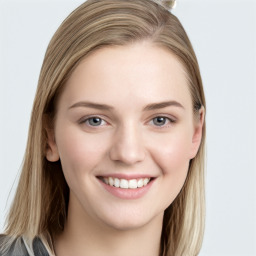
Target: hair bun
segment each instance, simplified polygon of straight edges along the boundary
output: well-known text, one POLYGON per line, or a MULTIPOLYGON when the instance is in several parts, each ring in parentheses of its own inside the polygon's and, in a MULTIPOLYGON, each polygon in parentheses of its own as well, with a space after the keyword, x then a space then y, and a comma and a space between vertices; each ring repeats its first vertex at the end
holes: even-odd
POLYGON ((157 2, 168 10, 174 9, 176 6, 176 0, 157 0, 157 2))

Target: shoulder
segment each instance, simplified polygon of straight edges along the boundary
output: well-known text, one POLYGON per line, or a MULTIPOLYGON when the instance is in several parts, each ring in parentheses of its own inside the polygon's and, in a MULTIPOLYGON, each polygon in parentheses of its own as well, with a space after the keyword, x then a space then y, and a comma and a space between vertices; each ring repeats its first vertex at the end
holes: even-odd
POLYGON ((21 256, 29 256, 28 252, 26 249, 23 239, 20 237, 14 239, 14 238, 8 236, 2 235, 0 235, 0 256, 10 256, 14 255, 21 256))
POLYGON ((33 242, 33 246, 34 254, 37 256, 49 256, 49 255, 45 247, 40 238, 36 237, 33 242))
MULTIPOLYGON (((20 237, 14 239, 4 235, 0 235, 0 256, 29 256, 32 254, 29 254, 23 239, 24 238, 20 237)), ((49 255, 42 242, 39 238, 35 238, 33 241, 33 252, 35 256, 49 256, 49 255)))

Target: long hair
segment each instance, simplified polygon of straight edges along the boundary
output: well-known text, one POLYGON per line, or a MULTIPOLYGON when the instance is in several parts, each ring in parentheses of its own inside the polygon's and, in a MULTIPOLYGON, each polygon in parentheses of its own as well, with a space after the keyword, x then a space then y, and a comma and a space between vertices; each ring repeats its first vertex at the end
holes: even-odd
MULTIPOLYGON (((47 143, 46 125, 53 125, 56 111, 56 102, 72 72, 85 57, 100 48, 108 46, 124 46, 140 41, 147 40, 160 47, 167 49, 175 55, 183 65, 186 71, 187 78, 193 104, 194 114, 197 114, 201 106, 206 107, 202 83, 198 63, 189 39, 179 20, 170 12, 155 1, 145 0, 88 0, 69 15, 63 22, 54 35, 48 46, 42 66, 33 107, 26 150, 21 175, 15 196, 8 215, 5 232, 7 241, 5 245, 9 245, 17 238, 22 238, 30 254, 33 255, 32 242, 35 237, 40 237, 49 252, 53 255, 52 237, 63 231, 65 224, 69 195, 69 189, 62 172, 60 161, 54 163, 47 161, 45 154, 47 143)), ((198 255, 202 244, 204 229, 205 209, 204 184, 205 124, 201 142, 197 155, 190 162, 187 179, 181 191, 172 204, 165 210, 162 231, 160 256, 191 256, 198 255)))

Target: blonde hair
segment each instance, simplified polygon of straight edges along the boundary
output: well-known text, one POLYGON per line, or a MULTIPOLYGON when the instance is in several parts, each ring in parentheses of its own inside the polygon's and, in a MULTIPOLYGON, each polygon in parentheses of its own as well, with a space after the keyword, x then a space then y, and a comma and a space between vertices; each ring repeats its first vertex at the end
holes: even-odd
MULTIPOLYGON (((87 55, 100 48, 108 46, 125 45, 144 40, 148 40, 154 44, 168 49, 176 55, 186 70, 195 113, 198 113, 201 106, 205 106, 205 100, 199 68, 196 57, 190 42, 179 20, 166 9, 153 1, 147 0, 88 0, 69 15, 56 32, 49 44, 42 67, 32 113, 24 162, 16 194, 9 213, 5 232, 8 240, 6 244, 10 244, 15 238, 22 237, 25 244, 31 256, 33 253, 32 242, 35 237, 40 237, 49 252, 53 255, 52 237, 63 230, 66 217, 69 193, 69 189, 63 175, 60 162, 51 163, 46 160, 45 153, 47 146, 46 123, 54 124, 56 102, 72 72, 87 55)), ((201 145, 195 158, 191 160, 188 175, 183 188, 175 200, 165 211, 163 224, 160 255, 167 256, 191 256, 198 255, 202 244, 204 228, 205 211, 204 188, 204 164, 205 130, 204 125, 201 145)))

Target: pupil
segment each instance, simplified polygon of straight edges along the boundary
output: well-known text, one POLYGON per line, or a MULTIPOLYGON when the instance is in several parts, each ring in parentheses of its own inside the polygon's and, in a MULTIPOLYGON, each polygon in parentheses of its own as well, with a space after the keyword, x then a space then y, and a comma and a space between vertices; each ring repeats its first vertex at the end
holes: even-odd
POLYGON ((99 125, 101 123, 101 119, 99 118, 98 118, 94 117, 96 118, 91 118, 89 121, 90 125, 95 126, 99 125))
POLYGON ((160 125, 164 125, 166 120, 166 118, 164 117, 156 117, 158 118, 154 118, 154 124, 159 126, 160 125))

